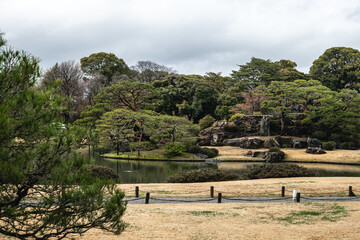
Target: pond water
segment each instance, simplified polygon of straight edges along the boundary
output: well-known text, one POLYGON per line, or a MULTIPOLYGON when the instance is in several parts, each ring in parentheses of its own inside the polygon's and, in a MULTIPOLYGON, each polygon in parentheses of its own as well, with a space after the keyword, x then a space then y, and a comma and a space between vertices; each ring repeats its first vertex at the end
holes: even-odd
MULTIPOLYGON (((222 162, 215 164, 214 163, 196 162, 170 162, 148 161, 121 160, 97 158, 95 164, 112 168, 120 175, 122 183, 160 183, 165 181, 168 176, 175 174, 180 171, 185 170, 204 168, 211 168, 229 170, 240 174, 252 164, 261 164, 259 163, 222 162)), ((360 177, 360 166, 335 165, 323 164, 312 164, 309 163, 305 164, 298 164, 315 171, 316 176, 324 177, 329 176, 337 176, 360 177)))

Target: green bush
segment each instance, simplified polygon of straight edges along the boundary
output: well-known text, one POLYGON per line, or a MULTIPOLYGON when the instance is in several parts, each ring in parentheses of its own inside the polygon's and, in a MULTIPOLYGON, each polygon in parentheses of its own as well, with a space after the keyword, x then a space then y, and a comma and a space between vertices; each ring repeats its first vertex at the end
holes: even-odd
POLYGON ((218 150, 214 148, 208 148, 204 147, 206 148, 201 148, 201 152, 199 152, 208 156, 208 158, 213 158, 217 156, 218 154, 218 150))
POLYGON ((282 161, 283 159, 284 161, 285 155, 285 154, 281 149, 276 147, 273 147, 269 149, 269 152, 275 152, 279 154, 282 161))
POLYGON ((271 163, 267 163, 265 164, 257 165, 253 165, 242 174, 241 179, 254 179, 271 178, 275 178, 298 177, 309 177, 314 175, 315 174, 306 168, 295 164, 281 163, 277 163, 273 164, 271 163))
POLYGON ((315 131, 312 135, 313 138, 317 138, 321 140, 325 140, 326 138, 326 133, 322 131, 315 131))
POLYGON ((351 150, 355 149, 355 144, 352 142, 343 142, 339 144, 339 148, 342 149, 346 149, 351 150))
POLYGON ((187 152, 195 154, 197 153, 201 153, 201 149, 203 149, 199 146, 195 145, 191 146, 187 149, 187 152))
POLYGON ((215 122, 215 118, 214 118, 210 115, 206 115, 206 116, 199 120, 199 126, 201 130, 209 127, 213 125, 212 124, 215 122))
POLYGON ((175 156, 181 155, 186 149, 184 144, 179 142, 168 142, 170 143, 166 143, 164 147, 166 156, 170 157, 175 156))
POLYGON ((92 177, 111 180, 117 183, 121 182, 120 181, 120 178, 118 174, 112 169, 108 167, 92 165, 89 165, 88 168, 92 177))
POLYGON ((201 182, 222 181, 236 180, 239 179, 239 175, 235 173, 227 171, 215 169, 207 168, 201 168, 203 169, 189 170, 180 172, 174 175, 170 176, 166 179, 166 182, 171 183, 184 183, 201 182))
POLYGON ((323 142, 322 144, 322 148, 325 150, 334 150, 336 146, 336 142, 334 141, 329 141, 327 142, 323 142))
POLYGON ((232 121, 238 117, 241 117, 246 115, 239 113, 235 113, 237 114, 232 115, 229 120, 230 121, 232 121))

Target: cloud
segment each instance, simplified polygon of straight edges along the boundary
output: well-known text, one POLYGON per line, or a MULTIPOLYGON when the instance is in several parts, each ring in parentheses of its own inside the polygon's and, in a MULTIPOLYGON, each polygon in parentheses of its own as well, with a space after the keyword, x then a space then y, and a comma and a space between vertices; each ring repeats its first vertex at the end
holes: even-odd
POLYGON ((1 30, 6 33, 8 44, 20 49, 24 49, 41 58, 43 67, 48 68, 57 62, 72 60, 79 61, 81 57, 100 51, 111 52, 124 59, 130 66, 141 60, 149 60, 172 67, 180 73, 189 73, 221 72, 225 75, 238 69, 237 65, 247 63, 252 56, 271 60, 290 59, 297 62, 300 70, 307 72, 313 61, 321 55, 327 48, 337 46, 346 46, 359 49, 360 26, 359 19, 360 3, 355 0, 301 0, 244 0, 240 1, 232 0, 129 0, 125 1, 107 0, 98 1, 84 0, 71 1, 37 0, 1 0, 0 12, 1 30))

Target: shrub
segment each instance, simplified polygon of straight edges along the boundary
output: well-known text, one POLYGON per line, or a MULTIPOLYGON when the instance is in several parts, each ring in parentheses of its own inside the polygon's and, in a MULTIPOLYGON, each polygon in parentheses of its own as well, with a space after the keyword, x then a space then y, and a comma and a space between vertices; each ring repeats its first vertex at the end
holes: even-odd
POLYGON ((171 183, 184 183, 201 182, 220 181, 224 181, 235 180, 239 179, 239 175, 235 173, 227 171, 217 169, 205 168, 201 168, 203 169, 189 170, 180 172, 174 175, 170 176, 166 179, 166 182, 171 183))
POLYGON ((235 113, 237 114, 232 115, 229 120, 230 121, 232 121, 238 117, 241 117, 246 115, 239 113, 235 113))
POLYGON ((281 163, 271 164, 273 163, 268 163, 264 164, 258 165, 253 165, 242 174, 241 178, 244 179, 251 179, 272 178, 276 178, 297 177, 309 177, 315 175, 311 171, 304 167, 295 164, 281 163))
POLYGON ((326 138, 326 133, 322 131, 315 131, 312 135, 313 138, 317 138, 321 140, 325 140, 326 138))
POLYGON ((213 125, 212 124, 216 121, 215 120, 211 115, 206 115, 206 116, 199 120, 199 126, 201 130, 209 127, 213 125))
POLYGON ((111 180, 117 183, 121 182, 120 181, 120 176, 112 169, 108 167, 92 165, 89 165, 88 168, 92 177, 111 180))
POLYGON ((336 142, 334 141, 329 141, 327 142, 323 142, 322 144, 322 148, 325 150, 334 150, 336 146, 336 142))
POLYGON ((181 155, 186 149, 183 143, 177 142, 168 142, 170 143, 166 143, 164 149, 165 147, 165 152, 166 156, 170 157, 175 156, 181 155))
POLYGON ((217 156, 218 154, 218 150, 214 148, 208 148, 204 147, 206 148, 201 148, 201 152, 199 152, 206 155, 210 158, 213 158, 217 156))
POLYGON ((343 142, 339 144, 339 148, 342 149, 346 149, 351 150, 355 149, 355 144, 352 142, 343 142))
POLYGON ((201 153, 202 148, 200 146, 194 145, 192 146, 190 146, 187 150, 187 152, 195 154, 197 153, 201 153))
POLYGON ((283 159, 284 161, 285 155, 285 154, 281 149, 276 147, 273 147, 269 149, 269 152, 274 152, 278 153, 282 161, 283 159))

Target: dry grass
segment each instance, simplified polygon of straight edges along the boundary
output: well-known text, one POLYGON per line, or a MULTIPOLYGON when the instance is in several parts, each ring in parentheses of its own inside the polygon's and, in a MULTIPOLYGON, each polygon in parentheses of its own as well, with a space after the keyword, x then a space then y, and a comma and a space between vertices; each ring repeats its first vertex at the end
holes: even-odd
POLYGON ((215 192, 222 192, 224 196, 276 196, 280 195, 282 186, 285 186, 288 195, 292 194, 291 191, 295 188, 305 196, 310 196, 347 195, 349 186, 352 186, 354 193, 360 195, 360 178, 352 177, 338 177, 334 178, 328 177, 304 177, 302 178, 289 178, 267 179, 244 180, 236 181, 217 182, 195 183, 161 183, 139 184, 120 184, 119 187, 125 192, 127 196, 134 196, 135 186, 139 186, 142 196, 144 196, 146 192, 150 192, 151 196, 172 197, 208 197, 210 193, 210 186, 214 186, 215 192))
POLYGON ((271 203, 263 204, 255 203, 223 204, 173 204, 129 205, 124 220, 130 225, 119 237, 96 230, 91 231, 84 235, 81 239, 95 240, 100 239, 182 239, 186 240, 219 239, 303 239, 311 240, 330 239, 359 239, 360 229, 358 222, 360 218, 360 203, 355 202, 351 203, 323 203, 319 204, 295 203, 271 203), (293 218, 293 222, 288 218, 293 218))
MULTIPOLYGON (((305 153, 305 149, 296 149, 284 148, 280 150, 285 151, 285 160, 292 161, 300 161, 309 162, 313 161, 322 162, 331 162, 338 163, 336 162, 351 163, 360 163, 360 150, 339 150, 329 151, 325 154, 318 155, 314 154, 309 154, 305 153)), ((225 160, 250 160, 248 159, 257 160, 261 159, 248 157, 244 156, 248 151, 254 149, 243 149, 238 147, 226 146, 220 147, 214 147, 219 150, 219 155, 216 157, 225 160)), ((266 151, 269 149, 258 149, 255 151, 266 151)))

